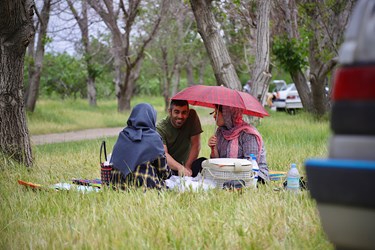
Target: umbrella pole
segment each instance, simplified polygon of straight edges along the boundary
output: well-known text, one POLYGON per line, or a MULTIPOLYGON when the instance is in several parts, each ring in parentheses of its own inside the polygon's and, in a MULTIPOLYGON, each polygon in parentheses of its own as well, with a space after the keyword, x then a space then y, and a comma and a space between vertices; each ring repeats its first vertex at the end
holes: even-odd
MULTIPOLYGON (((216 114, 215 122, 214 127, 214 135, 216 135, 216 131, 217 125, 218 114, 216 114)), ((216 110, 215 109, 215 111, 216 111, 216 110)))

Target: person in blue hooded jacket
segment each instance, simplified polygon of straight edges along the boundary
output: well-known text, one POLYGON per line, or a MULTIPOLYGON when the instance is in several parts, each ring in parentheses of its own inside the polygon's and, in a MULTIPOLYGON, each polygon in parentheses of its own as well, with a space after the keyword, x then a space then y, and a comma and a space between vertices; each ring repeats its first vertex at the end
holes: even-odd
POLYGON ((141 103, 134 107, 127 121, 127 126, 120 132, 116 143, 114 146, 110 162, 112 163, 113 167, 111 174, 111 184, 124 190, 131 186, 147 188, 155 188, 160 189, 165 187, 165 180, 169 177, 171 173, 170 169, 167 165, 163 143, 160 135, 156 130, 156 112, 152 105, 145 103, 141 103))

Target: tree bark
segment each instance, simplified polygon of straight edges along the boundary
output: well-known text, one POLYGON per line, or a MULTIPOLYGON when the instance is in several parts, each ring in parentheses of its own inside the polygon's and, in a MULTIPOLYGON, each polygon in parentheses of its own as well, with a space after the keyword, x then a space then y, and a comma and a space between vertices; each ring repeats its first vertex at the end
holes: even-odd
POLYGON ((180 82, 180 77, 181 73, 180 64, 176 64, 174 71, 174 72, 173 76, 174 75, 173 79, 172 86, 171 96, 174 96, 178 91, 179 86, 180 82))
MULTIPOLYGON (((297 21, 297 14, 296 16, 297 8, 295 0, 282 0, 282 9, 286 16, 282 16, 284 25, 285 30, 289 39, 298 39, 299 35, 298 28, 296 25, 297 21)), ((292 79, 295 84, 304 108, 309 112, 312 112, 313 106, 312 107, 311 91, 307 84, 308 81, 306 76, 301 69, 300 69, 293 72, 289 72, 292 79)))
POLYGON ((269 61, 270 55, 269 30, 269 20, 271 5, 270 0, 259 0, 258 3, 257 27, 256 54, 255 66, 253 72, 253 87, 251 91, 253 95, 262 103, 264 103, 266 94, 268 90, 269 83, 271 76, 269 68, 270 60, 269 61))
POLYGON ((92 50, 89 37, 89 32, 88 17, 87 13, 88 9, 88 5, 87 0, 81 0, 81 16, 78 12, 74 6, 73 2, 70 0, 66 0, 71 11, 74 17, 77 22, 81 32, 81 39, 84 49, 84 55, 87 72, 87 77, 86 81, 87 85, 87 95, 88 101, 90 106, 97 106, 96 93, 96 86, 95 82, 97 74, 97 70, 92 62, 92 50))
POLYGON ((201 36, 203 40, 210 59, 217 83, 217 85, 221 85, 226 86, 232 89, 241 90, 241 84, 234 67, 224 41, 220 35, 216 20, 215 19, 212 8, 212 0, 189 0, 197 23, 198 31, 201 36))
POLYGON ((194 79, 193 66, 191 62, 190 63, 190 59, 185 65, 185 67, 187 82, 188 86, 193 86, 194 84, 194 79))
POLYGON ((198 72, 199 78, 198 83, 202 85, 204 84, 204 74, 206 69, 206 65, 209 63, 204 60, 198 65, 199 69, 198 67, 198 72))
POLYGON ((32 166, 33 161, 29 133, 27 126, 23 94, 23 72, 25 53, 28 45, 34 34, 33 19, 33 14, 34 2, 31 0, 3 0, 0 6, 0 101, 0 151, 7 156, 29 167, 32 166))
POLYGON ((309 50, 310 78, 312 98, 312 108, 311 112, 320 117, 327 113, 330 107, 325 89, 327 83, 328 75, 334 68, 337 64, 338 51, 337 47, 341 44, 344 32, 349 19, 350 14, 354 4, 354 1, 344 1, 338 2, 326 9, 327 5, 323 2, 319 2, 312 0, 307 0, 306 3, 310 4, 306 9, 306 11, 310 19, 314 20, 314 26, 309 22, 309 29, 313 31, 309 43, 309 50), (325 55, 330 51, 330 56, 328 59, 324 59, 325 55), (310 8, 312 3, 315 8, 310 8))
POLYGON ((191 10, 189 6, 186 6, 182 0, 169 1, 169 6, 165 14, 165 17, 160 25, 160 31, 157 37, 156 42, 154 45, 161 54, 159 58, 156 58, 155 63, 160 66, 161 75, 164 78, 161 82, 166 86, 162 86, 164 101, 167 104, 165 108, 168 109, 170 100, 170 96, 174 96, 178 91, 180 83, 180 76, 181 70, 190 60, 189 55, 186 55, 185 46, 187 36, 190 34, 192 24, 194 20, 190 14, 191 10))
POLYGON ((27 90, 25 94, 26 104, 26 109, 31 112, 34 112, 39 92, 40 80, 43 66, 43 62, 45 51, 45 45, 49 20, 50 16, 51 6, 51 0, 45 0, 43 5, 42 10, 39 16, 39 23, 38 38, 36 47, 36 51, 30 46, 34 46, 34 43, 30 43, 29 48, 30 52, 29 55, 32 56, 32 61, 29 65, 29 82, 27 90))

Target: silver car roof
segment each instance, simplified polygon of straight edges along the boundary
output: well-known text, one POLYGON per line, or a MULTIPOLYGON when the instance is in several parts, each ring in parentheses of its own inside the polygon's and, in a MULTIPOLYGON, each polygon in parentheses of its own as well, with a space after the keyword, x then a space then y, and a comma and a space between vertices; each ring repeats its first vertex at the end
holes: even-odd
POLYGON ((374 0, 361 0, 357 2, 352 14, 350 22, 345 34, 345 41, 341 47, 339 54, 339 62, 343 64, 364 63, 375 62, 375 2, 374 0))

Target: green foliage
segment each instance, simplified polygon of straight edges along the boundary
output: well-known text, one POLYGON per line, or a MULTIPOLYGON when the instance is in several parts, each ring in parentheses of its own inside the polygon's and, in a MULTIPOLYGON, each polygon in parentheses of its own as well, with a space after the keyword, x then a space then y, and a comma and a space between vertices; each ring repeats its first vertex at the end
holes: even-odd
POLYGON ((159 79, 147 79, 143 73, 138 80, 135 92, 135 94, 140 95, 159 96, 162 91, 161 84, 159 79))
POLYGON ((45 46, 50 43, 51 43, 53 39, 51 39, 53 38, 47 35, 44 35, 43 40, 42 38, 42 42, 43 46, 45 46))
POLYGON ((290 72, 295 72, 304 68, 308 65, 307 56, 308 58, 308 40, 307 36, 303 36, 299 39, 291 38, 286 37, 288 36, 280 36, 275 38, 272 49, 275 56, 280 65, 285 71, 290 72))
POLYGON ((73 97, 75 98, 79 97, 84 98, 87 92, 86 85, 86 71, 84 67, 80 61, 74 57, 66 53, 55 55, 50 54, 46 54, 44 60, 44 65, 41 80, 41 86, 40 84, 41 91, 41 95, 50 96, 57 96, 61 98, 73 97))

